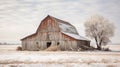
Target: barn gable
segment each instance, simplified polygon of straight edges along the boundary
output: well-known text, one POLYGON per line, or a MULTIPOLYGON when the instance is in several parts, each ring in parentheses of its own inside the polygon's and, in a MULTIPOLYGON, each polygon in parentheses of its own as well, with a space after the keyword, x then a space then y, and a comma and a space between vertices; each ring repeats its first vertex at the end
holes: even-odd
POLYGON ((50 18, 52 17, 48 15, 45 19, 42 20, 36 32, 36 33, 40 32, 44 32, 49 31, 49 32, 52 31, 50 32, 60 31, 60 28, 58 27, 58 23, 56 23, 56 21, 52 18, 50 18), (45 30, 46 31, 44 31, 44 30, 45 30))

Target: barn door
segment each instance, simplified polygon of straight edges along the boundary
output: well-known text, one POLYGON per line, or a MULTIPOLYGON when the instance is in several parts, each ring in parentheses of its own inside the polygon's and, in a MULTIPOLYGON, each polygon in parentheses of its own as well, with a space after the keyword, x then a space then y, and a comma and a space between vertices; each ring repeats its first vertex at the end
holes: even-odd
POLYGON ((52 43, 51 42, 47 42, 47 48, 51 46, 52 43))

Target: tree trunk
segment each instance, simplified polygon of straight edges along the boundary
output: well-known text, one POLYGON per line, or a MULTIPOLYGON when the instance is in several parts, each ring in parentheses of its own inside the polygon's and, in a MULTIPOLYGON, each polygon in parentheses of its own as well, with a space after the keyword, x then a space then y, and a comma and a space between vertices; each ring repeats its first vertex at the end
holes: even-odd
POLYGON ((98 46, 97 44, 97 49, 100 50, 101 50, 101 46, 98 46))
POLYGON ((102 44, 101 46, 103 40, 102 37, 97 47, 98 51, 99 50, 103 49, 101 48, 102 44))
POLYGON ((99 50, 101 50, 101 45, 99 44, 98 43, 97 37, 95 37, 95 39, 98 51, 99 50))

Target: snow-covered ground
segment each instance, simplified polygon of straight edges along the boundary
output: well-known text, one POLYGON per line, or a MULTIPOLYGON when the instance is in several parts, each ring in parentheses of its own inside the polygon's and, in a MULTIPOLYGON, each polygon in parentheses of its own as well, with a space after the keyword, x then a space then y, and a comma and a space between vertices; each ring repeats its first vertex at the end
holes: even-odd
MULTIPOLYGON (((89 51, 73 52, 64 51, 62 52, 63 51, 55 52, 39 51, 17 51, 15 50, 17 46, 15 45, 0 45, 0 67, 4 66, 5 67, 13 66, 22 67, 31 67, 29 66, 34 67, 119 67, 120 65, 120 54, 119 50, 120 46, 116 46, 118 50, 117 49, 117 53, 116 50, 112 52, 108 52, 96 51, 89 51)), ((115 49, 115 46, 114 45, 114 49, 110 49, 113 50, 115 49)))

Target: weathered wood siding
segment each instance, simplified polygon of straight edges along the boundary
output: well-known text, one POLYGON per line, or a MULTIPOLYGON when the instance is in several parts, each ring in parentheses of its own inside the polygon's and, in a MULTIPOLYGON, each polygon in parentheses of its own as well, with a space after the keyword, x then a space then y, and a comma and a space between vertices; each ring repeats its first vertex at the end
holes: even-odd
POLYGON ((36 41, 36 35, 31 37, 30 37, 23 40, 22 43, 22 49, 25 50, 38 50, 35 48, 37 48, 35 43, 36 41))

